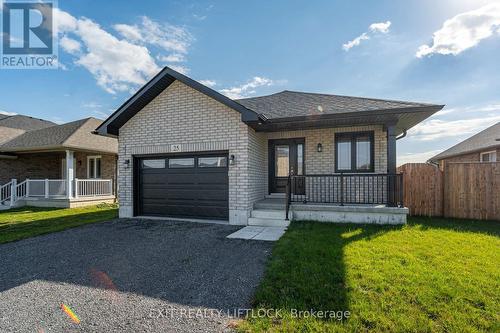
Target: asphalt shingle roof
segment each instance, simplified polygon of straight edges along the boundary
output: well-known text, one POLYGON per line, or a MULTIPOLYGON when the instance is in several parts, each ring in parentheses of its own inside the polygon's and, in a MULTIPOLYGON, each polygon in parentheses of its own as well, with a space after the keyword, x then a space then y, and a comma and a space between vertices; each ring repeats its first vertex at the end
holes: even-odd
POLYGON ((431 106, 431 104, 367 98, 346 96, 303 92, 289 91, 286 90, 281 92, 266 96, 248 98, 235 100, 240 104, 260 114, 264 114, 268 119, 274 119, 292 117, 299 117, 323 114, 336 114, 356 112, 407 108, 424 107, 431 106))
POLYGON ((478 151, 483 150, 497 146, 500 146, 500 121, 494 125, 486 129, 463 141, 439 154, 431 158, 430 161, 437 161, 448 157, 460 155, 470 152, 478 151))
POLYGON ((23 115, 15 115, 9 116, 0 114, 0 126, 12 128, 26 130, 24 131, 29 131, 41 129, 56 125, 55 123, 45 120, 31 117, 23 115))

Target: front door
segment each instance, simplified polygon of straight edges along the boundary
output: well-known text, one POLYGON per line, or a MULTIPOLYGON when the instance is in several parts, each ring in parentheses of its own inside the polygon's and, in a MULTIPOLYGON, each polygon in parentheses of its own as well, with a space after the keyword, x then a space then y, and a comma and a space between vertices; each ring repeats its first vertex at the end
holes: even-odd
MULTIPOLYGON (((305 172, 304 165, 304 145, 305 141, 302 137, 298 139, 289 139, 269 140, 269 193, 285 193, 287 181, 289 174, 302 176, 305 172)), ((302 192, 302 189, 296 189, 296 192, 302 192)))

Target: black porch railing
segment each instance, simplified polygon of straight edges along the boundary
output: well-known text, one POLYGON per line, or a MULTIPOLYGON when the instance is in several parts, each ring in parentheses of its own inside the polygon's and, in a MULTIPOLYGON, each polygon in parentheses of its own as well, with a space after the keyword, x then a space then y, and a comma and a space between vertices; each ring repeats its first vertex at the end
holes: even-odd
POLYGON ((292 202, 311 203, 327 203, 343 205, 346 204, 360 204, 371 205, 403 206, 403 179, 401 174, 327 174, 325 175, 301 175, 303 176, 292 175, 288 177, 286 193, 286 214, 288 219, 289 206, 292 202))

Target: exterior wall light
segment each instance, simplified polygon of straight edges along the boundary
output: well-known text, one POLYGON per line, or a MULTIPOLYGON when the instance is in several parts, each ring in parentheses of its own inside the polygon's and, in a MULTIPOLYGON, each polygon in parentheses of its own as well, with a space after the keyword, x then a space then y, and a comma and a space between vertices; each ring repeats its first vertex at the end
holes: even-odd
POLYGON ((234 165, 235 163, 235 155, 230 155, 229 160, 229 165, 234 165))
POLYGON ((323 148, 321 143, 318 143, 317 146, 317 152, 322 152, 323 148))
POLYGON ((130 164, 130 160, 128 159, 127 158, 124 162, 125 166, 125 168, 129 168, 130 164))

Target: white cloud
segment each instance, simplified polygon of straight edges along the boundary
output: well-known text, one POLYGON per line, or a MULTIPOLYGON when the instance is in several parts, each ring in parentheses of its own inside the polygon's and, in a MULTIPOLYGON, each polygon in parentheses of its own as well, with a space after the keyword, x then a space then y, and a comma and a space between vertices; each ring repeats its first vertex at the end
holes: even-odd
POLYGON ((1 110, 0 109, 0 114, 10 116, 17 115, 17 113, 13 112, 9 112, 1 110))
POLYGON ((431 119, 425 121, 410 129, 408 135, 414 138, 418 141, 432 141, 447 138, 452 138, 468 136, 476 133, 500 121, 500 112, 497 113, 477 118, 453 120, 431 119))
POLYGON ((215 80, 199 80, 200 83, 204 85, 209 87, 213 87, 217 84, 215 80))
POLYGON ((161 55, 157 56, 157 58, 159 61, 171 63, 182 62, 186 61, 185 60, 185 56, 182 54, 175 53, 165 56, 161 55))
POLYGON ((370 37, 366 34, 368 33, 364 33, 354 39, 343 44, 342 47, 345 50, 343 51, 348 51, 353 47, 360 45, 361 41, 370 39, 370 37))
MULTIPOLYGON (((368 40, 371 38, 368 33, 368 32, 365 32, 360 35, 352 40, 347 42, 342 45, 342 47, 344 51, 348 51, 352 48, 356 46, 359 46, 363 40, 368 40)), ((387 34, 389 31, 389 27, 391 26, 391 22, 389 21, 385 21, 387 22, 382 22, 372 23, 369 27, 369 32, 371 33, 378 33, 387 34)))
POLYGON ((219 90, 221 93, 232 99, 238 99, 243 98, 256 93, 255 88, 266 86, 270 86, 274 84, 273 80, 263 77, 259 77, 257 76, 252 79, 246 83, 240 86, 233 87, 219 90))
POLYGON ((65 51, 71 54, 75 54, 79 52, 80 52, 81 46, 81 45, 78 41, 73 39, 66 36, 64 36, 59 40, 60 44, 65 51))
POLYGON ((169 65, 169 67, 178 72, 185 75, 189 73, 189 68, 186 67, 181 65, 169 65))
MULTIPOLYGON (((100 25, 88 18, 76 18, 66 12, 55 9, 55 25, 60 37, 62 49, 75 57, 74 62, 88 70, 95 78, 98 85, 108 92, 113 94, 120 91, 131 91, 143 84, 161 69, 147 46, 154 46, 173 53, 168 55, 155 57, 160 61, 179 63, 184 61, 190 45, 193 40, 192 36, 185 28, 175 26, 165 23, 158 23, 145 16, 141 18, 141 23, 137 25, 115 24, 114 28, 122 38, 117 37, 104 29, 100 25)), ((185 65, 172 65, 171 67, 185 74, 190 71, 185 65)))
POLYGON ((391 26, 391 22, 389 21, 384 22, 374 23, 369 26, 369 30, 373 32, 377 32, 385 34, 389 32, 389 27, 391 26))
POLYGON ((431 150, 431 151, 416 153, 407 153, 397 156, 397 165, 399 166, 408 163, 424 163, 429 159, 434 156, 440 153, 443 150, 431 150))
POLYGON ((94 102, 88 102, 81 105, 85 108, 96 109, 98 109, 102 108, 102 105, 98 103, 94 102))
POLYGON ((434 31, 432 45, 421 45, 415 55, 420 58, 431 54, 457 55, 466 50, 477 45, 482 40, 492 36, 496 33, 500 35, 500 3, 496 2, 471 11, 465 12, 445 21, 441 29, 435 32, 434 31))
POLYGON ((137 41, 141 41, 143 38, 140 30, 137 26, 133 26, 125 24, 116 24, 112 27, 117 31, 125 38, 132 41, 136 42, 137 41))

